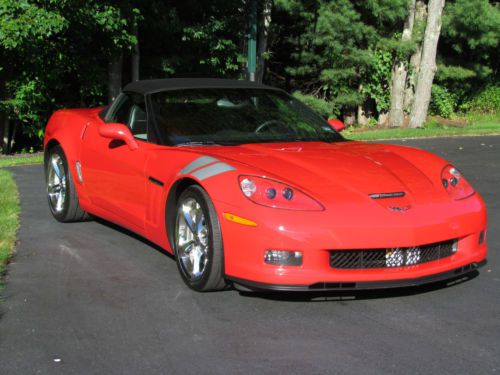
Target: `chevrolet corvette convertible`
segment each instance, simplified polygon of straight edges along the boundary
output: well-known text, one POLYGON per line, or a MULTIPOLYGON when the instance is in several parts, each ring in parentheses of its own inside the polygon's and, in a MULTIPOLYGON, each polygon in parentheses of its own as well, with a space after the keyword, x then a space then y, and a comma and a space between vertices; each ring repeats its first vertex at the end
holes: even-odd
POLYGON ((120 225, 155 243, 174 256, 183 281, 195 291, 211 291, 223 289, 232 284, 246 290, 303 291, 368 289, 418 285, 462 276, 486 263, 486 209, 482 199, 455 166, 435 155, 415 148, 349 141, 337 131, 341 126, 338 121, 326 121, 283 90, 249 82, 218 79, 163 79, 134 82, 128 85, 110 106, 104 108, 59 110, 53 114, 47 126, 44 140, 46 183, 49 207, 55 219, 64 222, 80 221, 95 216, 120 225))

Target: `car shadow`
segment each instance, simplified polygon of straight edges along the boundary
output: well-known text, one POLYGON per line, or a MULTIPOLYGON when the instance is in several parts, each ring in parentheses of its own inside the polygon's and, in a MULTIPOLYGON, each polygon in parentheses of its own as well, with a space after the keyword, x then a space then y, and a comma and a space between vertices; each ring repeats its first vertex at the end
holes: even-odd
MULTIPOLYGON (((448 288, 452 286, 466 282, 475 278, 479 275, 479 271, 475 270, 464 275, 446 280, 417 286, 382 289, 341 291, 322 291, 300 292, 272 292, 250 291, 238 289, 238 287, 229 285, 224 291, 233 290, 237 291, 242 297, 251 298, 257 298, 270 300, 294 302, 315 302, 336 301, 359 300, 382 299, 409 296, 427 293, 448 288)), ((93 217, 94 221, 105 226, 137 240, 175 261, 174 256, 158 245, 132 231, 113 223, 97 217, 93 217)))
POLYGON ((410 296, 419 294, 423 294, 447 288, 466 282, 475 278, 479 275, 479 271, 475 270, 464 275, 444 281, 437 282, 416 286, 383 289, 365 290, 337 291, 322 291, 300 292, 264 292, 238 291, 241 296, 251 298, 257 298, 270 300, 294 302, 317 302, 336 301, 359 300, 383 299, 410 296))
POLYGON ((131 237, 141 242, 173 260, 175 260, 174 256, 164 249, 158 245, 152 242, 138 234, 132 231, 111 222, 105 220, 101 218, 93 216, 92 220, 109 228, 117 231, 123 234, 131 237))

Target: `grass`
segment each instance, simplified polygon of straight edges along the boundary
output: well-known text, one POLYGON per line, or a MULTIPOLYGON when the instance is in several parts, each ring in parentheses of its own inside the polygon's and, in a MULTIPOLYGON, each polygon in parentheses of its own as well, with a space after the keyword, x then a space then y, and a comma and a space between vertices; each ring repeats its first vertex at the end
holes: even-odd
MULTIPOLYGON (((0 168, 0 276, 4 275, 6 265, 13 251, 16 239, 17 230, 19 226, 19 215, 20 211, 19 198, 17 188, 10 172, 0 168)), ((0 286, 2 282, 0 278, 0 286)))
POLYGON ((37 154, 17 156, 19 155, 7 156, 0 156, 0 168, 22 165, 43 164, 43 153, 35 153, 37 154))
POLYGON ((447 125, 440 123, 435 120, 430 120, 425 123, 424 127, 415 129, 407 128, 398 128, 394 129, 386 128, 371 128, 359 129, 347 129, 343 133, 348 139, 359 140, 391 139, 412 138, 442 137, 447 136, 499 135, 500 135, 500 114, 492 115, 479 115, 469 115, 461 120, 466 121, 468 124, 463 126, 447 125))
POLYGON ((43 163, 43 153, 36 153, 38 154, 28 155, 0 156, 0 286, 2 286, 6 266, 12 254, 15 245, 17 232, 19 225, 19 216, 20 210, 19 197, 16 185, 10 172, 3 168, 21 165, 38 164, 43 163))

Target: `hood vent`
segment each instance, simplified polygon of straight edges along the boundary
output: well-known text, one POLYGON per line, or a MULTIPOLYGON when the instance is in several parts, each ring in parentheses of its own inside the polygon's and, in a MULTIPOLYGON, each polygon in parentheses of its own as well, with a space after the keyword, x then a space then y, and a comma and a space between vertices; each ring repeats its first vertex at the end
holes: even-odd
POLYGON ((405 192, 390 192, 388 193, 377 193, 369 194, 369 197, 373 199, 378 199, 395 198, 405 197, 405 192))

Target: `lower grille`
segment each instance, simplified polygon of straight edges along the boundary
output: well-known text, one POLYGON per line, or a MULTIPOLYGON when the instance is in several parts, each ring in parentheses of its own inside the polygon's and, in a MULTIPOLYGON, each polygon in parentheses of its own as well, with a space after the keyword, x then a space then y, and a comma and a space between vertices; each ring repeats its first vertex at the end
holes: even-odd
POLYGON ((415 247, 398 248, 376 249, 342 250, 334 250, 330 251, 330 266, 334 268, 343 269, 358 269, 387 268, 409 266, 424 263, 451 256, 456 250, 457 239, 415 247))

